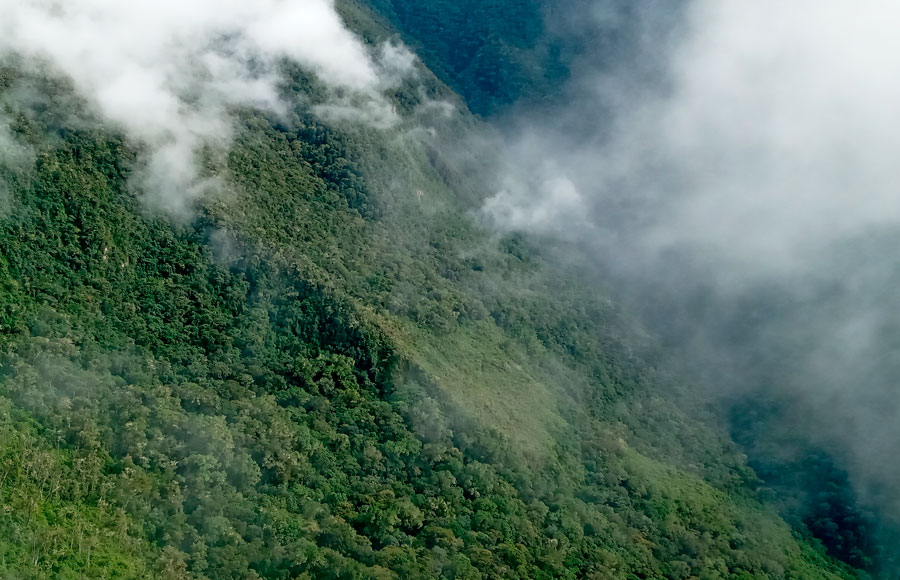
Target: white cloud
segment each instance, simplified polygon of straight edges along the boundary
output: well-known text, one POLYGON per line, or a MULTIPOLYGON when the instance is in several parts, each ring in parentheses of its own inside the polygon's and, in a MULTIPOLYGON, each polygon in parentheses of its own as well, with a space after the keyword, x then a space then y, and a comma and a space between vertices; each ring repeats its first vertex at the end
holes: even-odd
MULTIPOLYGON (((851 5, 838 0, 727 2, 704 0, 693 4, 689 37, 672 64, 674 91, 665 100, 651 103, 647 126, 641 127, 644 154, 663 159, 679 178, 677 189, 656 183, 661 195, 677 195, 674 212, 660 222, 656 242, 696 241, 735 259, 744 268, 793 263, 839 238, 854 235, 875 226, 900 223, 900 189, 896 188, 894 152, 900 147, 900 133, 892 129, 900 123, 900 39, 890 24, 900 13, 897 4, 879 1, 851 5)), ((630 171, 639 170, 639 158, 630 171)))
MULTIPOLYGON (((615 73, 592 73, 587 66, 573 83, 582 93, 560 116, 531 123, 531 131, 518 141, 528 143, 512 150, 526 173, 549 158, 578 187, 604 228, 623 229, 618 237, 630 244, 619 249, 650 258, 674 246, 694 245, 731 268, 730 277, 771 275, 787 272, 837 241, 878 227, 900 224, 900 188, 896 187, 894 152, 900 147, 900 61, 900 38, 890 25, 900 14, 900 5, 881 0, 852 5, 841 0, 751 1, 695 0, 689 6, 681 42, 647 49, 650 58, 663 61, 666 79, 653 88, 627 65, 615 73), (594 140, 559 133, 560 119, 585 132, 593 128, 594 140)), ((526 196, 520 203, 533 204, 526 196)))
POLYGON ((495 223, 504 228, 514 230, 523 230, 552 231, 564 225, 571 229, 579 225, 584 225, 585 206, 582 198, 572 181, 563 176, 554 175, 551 168, 545 168, 548 172, 539 179, 536 185, 529 187, 507 178, 506 187, 485 202, 483 210, 495 223))
POLYGON ((402 57, 404 49, 392 45, 383 49, 384 64, 374 62, 363 43, 345 28, 331 0, 69 0, 0 0, 0 50, 42 59, 71 78, 80 94, 88 99, 109 120, 148 147, 151 153, 144 172, 159 204, 173 210, 183 210, 203 188, 195 160, 200 145, 221 146, 229 141, 231 126, 226 112, 229 106, 248 105, 279 110, 274 71, 280 59, 290 59, 315 72, 326 85, 351 92, 370 107, 384 106, 378 91, 384 88, 383 72, 394 78, 413 63, 402 57))
POLYGON ((0 165, 18 169, 31 163, 33 156, 29 148, 24 145, 14 135, 7 121, 0 114, 0 165))
POLYGON ((762 390, 791 402, 791 432, 824 444, 842 461, 862 498, 886 521, 900 522, 899 470, 891 459, 900 439, 897 346, 896 286, 900 264, 895 245, 900 235, 900 194, 896 159, 900 146, 900 40, 895 30, 900 4, 881 0, 853 3, 842 0, 695 0, 687 5, 683 32, 673 51, 670 45, 645 47, 645 57, 662 61, 663 78, 648 79, 640 74, 655 66, 624 66, 613 73, 588 72, 572 84, 581 94, 550 119, 532 119, 525 134, 516 136, 510 155, 524 175, 541 175, 547 159, 578 188, 592 229, 571 229, 572 215, 546 210, 555 198, 538 187, 505 191, 487 201, 484 210, 509 225, 576 237, 618 279, 620 294, 695 358, 699 372, 714 375, 719 391, 762 390), (576 128, 575 135, 558 130, 576 128))

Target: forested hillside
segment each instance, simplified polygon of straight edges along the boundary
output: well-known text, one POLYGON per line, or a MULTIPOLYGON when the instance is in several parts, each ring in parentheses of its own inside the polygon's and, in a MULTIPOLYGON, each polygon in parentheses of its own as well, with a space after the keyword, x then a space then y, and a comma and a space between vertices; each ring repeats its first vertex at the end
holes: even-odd
POLYGON ((544 3, 538 0, 515 3, 501 1, 475 2, 432 1, 420 3, 391 0, 374 0, 370 3, 382 14, 397 25, 417 48, 419 54, 432 70, 465 97, 468 106, 476 113, 489 114, 512 104, 524 97, 537 99, 550 97, 553 86, 567 79, 569 55, 563 54, 565 48, 563 39, 547 32, 543 13, 544 3))
POLYGON ((367 4, 393 25, 433 72, 464 98, 472 112, 486 116, 502 116, 513 108, 559 110, 574 72, 587 69, 595 73, 611 73, 624 67, 634 68, 649 63, 637 61, 635 55, 648 48, 648 35, 659 36, 653 41, 660 42, 678 25, 684 1, 636 3, 620 0, 572 0, 562 3, 546 0, 507 1, 391 0, 367 0, 367 4), (657 21, 651 29, 649 14, 657 21))
MULTIPOLYGON (((154 211, 131 179, 141 146, 98 118, 62 75, 30 69, 10 58, 0 69, 0 109, 16 148, 0 162, 3 204, 0 216, 0 577, 14 579, 77 578, 265 579, 336 578, 571 578, 852 578, 858 575, 779 517, 765 489, 720 424, 700 405, 677 403, 690 379, 641 327, 595 291, 582 274, 534 237, 491 233, 474 215, 480 199, 492 193, 477 176, 492 159, 459 159, 444 146, 479 129, 467 112, 431 114, 436 102, 456 103, 458 98, 425 68, 389 96, 402 121, 386 129, 349 121, 326 121, 314 112, 325 92, 308 70, 285 63, 283 89, 294 109, 278 115, 243 106, 230 112, 238 129, 228 156, 204 159, 203 171, 229 184, 199 199, 187 216, 154 211)), ((371 44, 393 35, 388 17, 381 21, 358 4, 341 6, 347 23, 371 44)), ((477 90, 491 92, 492 82, 474 67, 477 90)), ((531 46, 534 22, 522 21, 523 45, 531 46)))
MULTIPOLYGON (((857 190, 874 199, 872 171, 861 170, 860 188, 849 187, 844 176, 828 187, 801 184, 824 174, 826 167, 849 174, 855 170, 834 135, 820 110, 841 97, 828 90, 817 94, 810 79, 800 83, 802 96, 778 98, 809 66, 833 80, 849 74, 846 70, 819 67, 821 52, 833 51, 842 59, 853 50, 821 35, 826 28, 818 5, 800 9, 796 17, 813 33, 806 37, 782 27, 787 40, 774 40, 770 54, 753 39, 756 25, 742 22, 751 16, 779 12, 782 7, 750 5, 715 37, 716 15, 733 13, 714 2, 533 2, 515 12, 508 3, 461 6, 455 14, 463 22, 443 27, 441 2, 373 1, 417 47, 430 66, 459 91, 473 110, 499 121, 518 163, 540 167, 532 174, 571 177, 581 197, 580 214, 545 215, 560 201, 550 192, 523 195, 514 211, 531 217, 513 224, 527 230, 560 228, 564 239, 579 239, 585 247, 568 249, 587 269, 602 272, 592 283, 637 317, 664 343, 667 353, 705 376, 691 396, 716 402, 718 412, 787 521, 821 541, 831 555, 885 578, 896 578, 900 560, 894 484, 897 474, 881 447, 895 448, 897 322, 894 293, 898 268, 892 253, 898 237, 896 224, 862 228, 851 212, 811 219, 813 212, 857 190), (679 225, 680 214, 720 171, 730 177, 710 188, 711 205, 698 221, 679 225), (790 151, 777 149, 791 127, 783 121, 800 117, 808 110, 821 136, 798 135, 790 151), (672 138, 675 167, 654 166, 655 144, 672 138), (791 252, 793 243, 809 248, 823 244, 774 274, 768 268, 791 252), (773 151, 773 164, 807 159, 784 174, 764 161, 740 176, 742 167, 773 151), (665 111, 679 117, 698 105, 694 126, 676 121, 674 134, 667 134, 665 111), (754 227, 761 241, 747 262, 741 234, 754 227), (717 71, 730 75, 745 68, 746 84, 735 74, 724 83, 734 93, 719 100, 717 71), (473 79, 472 70, 493 71, 478 78, 504 79, 493 93, 473 79), (804 65, 784 57, 787 42, 808 55, 804 65), (808 159, 833 145, 838 152, 829 163, 813 163, 808 159), (637 249, 660 241, 652 223, 662 224, 665 251, 637 249), (764 101, 763 112, 750 106, 739 113, 733 102, 746 96, 748 102, 764 101), (703 133, 719 105, 725 113, 715 131, 703 133), (482 47, 503 46, 469 53, 451 48, 467 41, 482 47), (735 141, 751 143, 721 163, 708 163, 735 148, 735 141), (776 135, 767 151, 755 129, 776 135), (787 237, 777 238, 778 218, 789 224, 787 237), (578 221, 585 214, 593 229, 580 233, 578 221), (773 196, 764 212, 756 200, 766 194, 773 196), (695 137, 707 153, 684 147, 695 137), (799 233, 805 223, 815 223, 823 230, 799 233), (715 40, 699 48, 691 45, 697 37, 715 40), (736 219, 717 229, 715 224, 730 214, 736 219), (741 119, 755 119, 753 129, 741 125, 741 119), (706 59, 722 59, 722 72, 706 59)), ((884 86, 870 70, 861 76, 870 90, 857 89, 840 107, 870 110, 879 106, 863 104, 884 86)), ((835 3, 843 21, 867 16, 835 3)), ((887 214, 896 203, 888 202, 879 211, 887 214)), ((543 243, 558 243, 559 231, 543 243)), ((769 15, 756 23, 766 29, 769 15)), ((875 146, 865 159, 879 156, 875 146)))

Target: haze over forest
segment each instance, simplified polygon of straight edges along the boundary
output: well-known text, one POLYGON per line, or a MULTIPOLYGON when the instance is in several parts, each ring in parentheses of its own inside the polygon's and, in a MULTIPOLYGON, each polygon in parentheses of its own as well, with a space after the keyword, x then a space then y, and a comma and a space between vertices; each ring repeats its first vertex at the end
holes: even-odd
POLYGON ((900 287, 900 198, 893 156, 900 147, 900 47, 889 2, 656 0, 261 0, 67 0, 0 0, 0 416, 0 578, 333 579, 889 579, 900 578, 900 469, 894 460, 900 436, 900 318, 895 289, 900 287))

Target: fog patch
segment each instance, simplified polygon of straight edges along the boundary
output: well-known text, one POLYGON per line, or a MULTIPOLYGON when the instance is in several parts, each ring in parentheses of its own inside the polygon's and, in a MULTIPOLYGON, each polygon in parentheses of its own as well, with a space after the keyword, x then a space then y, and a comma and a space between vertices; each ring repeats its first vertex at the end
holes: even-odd
MULTIPOLYGON (((498 187, 482 208, 500 229, 525 229, 589 248, 585 258, 618 284, 620 297, 677 348, 693 357, 712 385, 709 395, 773 397, 787 405, 784 415, 796 436, 826 447, 841 462, 862 501, 874 509, 885 522, 900 523, 900 472, 889 457, 900 442, 900 358, 900 324, 895 289, 900 282, 900 190, 897 186, 895 156, 900 147, 900 37, 891 29, 900 6, 882 1, 853 5, 835 0, 732 2, 693 0, 679 16, 675 40, 652 35, 671 14, 637 11, 640 46, 612 69, 581 65, 571 85, 569 101, 550 115, 518 118, 507 132, 507 163, 521 188, 498 187), (542 177, 548 165, 572 190, 561 199, 542 177), (575 228, 579 218, 590 225, 575 228)), ((620 11, 598 12, 581 20, 603 29, 621 18, 620 11)))

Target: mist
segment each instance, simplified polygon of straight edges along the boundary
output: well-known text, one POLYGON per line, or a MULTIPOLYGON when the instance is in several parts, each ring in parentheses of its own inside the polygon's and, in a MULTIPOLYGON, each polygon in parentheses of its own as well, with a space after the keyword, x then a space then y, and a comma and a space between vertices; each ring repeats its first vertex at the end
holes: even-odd
MULTIPOLYGON (((526 229, 574 244, 623 302, 691 363, 708 385, 699 393, 712 400, 766 402, 779 410, 766 438, 754 442, 763 452, 794 462, 793 451, 809 444, 826 449, 848 476, 859 503, 872 511, 886 535, 900 522, 900 471, 893 456, 900 440, 900 392, 895 385, 900 374, 900 319, 894 290, 900 280, 900 199, 894 155, 900 148, 900 39, 891 28, 900 7, 881 1, 854 4, 833 0, 734 2, 695 0, 682 6, 647 1, 629 15, 634 41, 613 68, 597 66, 600 55, 588 54, 576 68, 563 105, 551 115, 526 113, 507 120, 508 158, 514 187, 500 187, 482 208, 501 229, 526 229)), ((616 2, 596 2, 580 21, 603 29, 626 16, 616 2)), ((884 546, 897 546, 895 534, 880 538, 884 546)), ((888 563, 896 554, 881 554, 888 563)))
MULTIPOLYGON (((900 37, 892 29, 900 7, 881 0, 854 5, 838 0, 680 1, 650 0, 640 3, 599 0, 575 2, 580 11, 552 24, 559 34, 601 35, 620 30, 618 45, 586 52, 575 65, 559 106, 517 113, 501 122, 507 171, 481 210, 499 229, 533 231, 547 240, 559 240, 598 274, 598 281, 690 364, 699 381, 696 395, 736 410, 738 424, 748 401, 771 407, 764 437, 754 432, 742 445, 785 463, 800 463, 809 447, 823 448, 847 475, 857 502, 876 515, 881 544, 896 552, 900 520, 900 470, 894 456, 900 439, 900 355, 900 318, 894 290, 900 283, 900 188, 895 184, 893 155, 900 147, 900 37)), ((416 58, 400 44, 367 45, 344 26, 331 0, 131 0, 0 0, 0 58, 13 55, 68 80, 96 115, 134 141, 140 154, 132 185, 151 206, 176 215, 189 215, 192 203, 228 178, 204 172, 202 156, 226 154, 234 131, 231 114, 236 107, 256 107, 280 116, 294 105, 284 101, 279 66, 289 60, 315 74, 329 96, 310 110, 326 121, 392 127, 398 119, 384 92, 413 73, 416 58)), ((27 164, 30 158, 0 117, 0 164, 27 164)), ((900 553, 881 553, 879 565, 886 574, 900 553)), ((0 215, 5 211, 5 192, 0 179, 0 215)))
MULTIPOLYGON (((0 112, 0 172, 9 172, 16 173, 24 171, 30 168, 34 160, 34 156, 30 148, 24 145, 15 137, 8 120, 0 112)), ((10 212, 10 195, 6 179, 0 181, 0 218, 10 212)))
POLYGON ((344 26, 331 0, 266 0, 250 3, 237 0, 139 0, 124 2, 109 0, 0 0, 0 54, 15 54, 70 79, 78 93, 100 117, 122 131, 145 150, 135 183, 153 206, 180 215, 205 191, 222 184, 216 177, 202 174, 198 157, 202 148, 217 154, 227 149, 233 129, 228 110, 241 106, 259 107, 277 114, 289 107, 279 97, 278 65, 287 59, 314 73, 333 94, 334 104, 320 111, 326 118, 338 111, 359 121, 388 126, 394 113, 380 93, 412 69, 413 57, 400 45, 383 45, 379 51, 371 50, 344 26))

